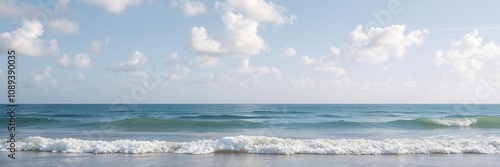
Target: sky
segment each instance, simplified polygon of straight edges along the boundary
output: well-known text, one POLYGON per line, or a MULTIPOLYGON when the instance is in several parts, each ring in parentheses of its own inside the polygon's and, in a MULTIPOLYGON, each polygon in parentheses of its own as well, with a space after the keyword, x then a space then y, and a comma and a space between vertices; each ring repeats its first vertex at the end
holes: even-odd
MULTIPOLYGON (((498 19, 500 2, 492 0, 462 1, 453 0, 425 1, 405 0, 353 1, 329 0, 306 1, 292 0, 218 0, 214 1, 184 0, 161 1, 157 0, 50 0, 28 1, 0 0, 0 51, 6 56, 8 50, 15 50, 17 54, 16 71, 17 89, 16 94, 18 103, 458 103, 471 104, 500 102, 500 23, 498 19)), ((1 91, 6 95, 7 58, 0 60, 1 91)))

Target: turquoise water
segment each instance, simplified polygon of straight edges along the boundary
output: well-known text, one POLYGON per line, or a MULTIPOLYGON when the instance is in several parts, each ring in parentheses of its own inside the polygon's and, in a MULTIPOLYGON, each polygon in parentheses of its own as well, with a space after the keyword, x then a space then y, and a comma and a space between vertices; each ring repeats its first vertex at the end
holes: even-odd
MULTIPOLYGON (((415 154, 500 154, 500 105, 472 105, 468 106, 459 104, 421 105, 390 104, 386 105, 334 104, 144 104, 140 105, 82 104, 69 105, 33 104, 18 105, 16 133, 18 137, 17 148, 24 151, 78 153, 130 153, 134 154, 147 153, 212 154, 226 153, 247 154, 320 154, 343 155, 415 154)), ((0 128, 1 151, 5 151, 8 146, 6 142, 8 135, 7 128, 0 128)), ((9 123, 5 116, 0 118, 0 122, 9 123)))

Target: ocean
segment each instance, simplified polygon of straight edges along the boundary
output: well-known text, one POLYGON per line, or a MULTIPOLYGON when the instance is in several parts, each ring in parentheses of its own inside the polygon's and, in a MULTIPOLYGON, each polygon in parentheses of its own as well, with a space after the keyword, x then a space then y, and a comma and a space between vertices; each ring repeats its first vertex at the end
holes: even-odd
POLYGON ((16 121, 16 159, 8 158, 9 139, 7 127, 10 118, 4 113, 0 118, 0 124, 6 127, 0 129, 0 163, 9 166, 256 166, 303 166, 307 165, 322 166, 441 166, 445 165, 466 166, 474 165, 491 166, 498 166, 500 157, 500 105, 486 104, 475 105, 449 104, 134 104, 130 105, 98 104, 21 104, 17 106, 16 121))

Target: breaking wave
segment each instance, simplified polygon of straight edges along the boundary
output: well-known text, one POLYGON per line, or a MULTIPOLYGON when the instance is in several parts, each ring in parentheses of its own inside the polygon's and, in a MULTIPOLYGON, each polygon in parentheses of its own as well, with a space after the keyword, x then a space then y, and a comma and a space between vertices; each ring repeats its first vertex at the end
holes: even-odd
MULTIPOLYGON (((69 138, 55 139, 40 137, 29 137, 21 140, 16 143, 16 149, 24 151, 62 152, 67 153, 127 153, 131 154, 150 153, 168 153, 191 154, 234 153, 265 154, 319 154, 342 155, 368 155, 391 154, 465 154, 469 153, 476 154, 500 154, 500 138, 496 137, 468 138, 434 138, 430 139, 420 138, 372 139, 297 139, 257 136, 231 136, 213 140, 200 140, 188 142, 150 141, 125 140, 103 141, 97 141, 69 138)), ((0 151, 8 151, 9 145, 6 139, 1 139, 0 151)))

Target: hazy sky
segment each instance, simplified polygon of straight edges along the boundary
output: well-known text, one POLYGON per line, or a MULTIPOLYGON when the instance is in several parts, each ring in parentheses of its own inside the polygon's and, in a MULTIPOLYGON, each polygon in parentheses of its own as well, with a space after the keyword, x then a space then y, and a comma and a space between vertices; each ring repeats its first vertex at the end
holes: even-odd
MULTIPOLYGON (((500 103, 500 34, 500 1, 488 0, 468 1, 446 0, 433 1, 399 0, 361 1, 322 0, 312 1, 288 0, 232 0, 210 1, 186 0, 161 1, 157 0, 124 0, 120 1, 82 0, 50 0, 28 1, 0 0, 0 48, 5 56, 8 49, 15 49, 19 55, 17 63, 18 102, 24 103, 263 103, 500 103)), ((6 57, 0 63, 1 92, 6 93, 6 57)))

